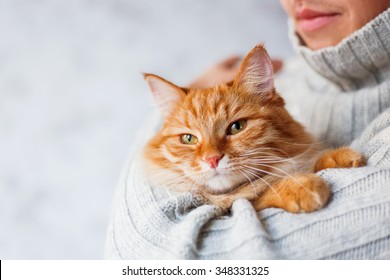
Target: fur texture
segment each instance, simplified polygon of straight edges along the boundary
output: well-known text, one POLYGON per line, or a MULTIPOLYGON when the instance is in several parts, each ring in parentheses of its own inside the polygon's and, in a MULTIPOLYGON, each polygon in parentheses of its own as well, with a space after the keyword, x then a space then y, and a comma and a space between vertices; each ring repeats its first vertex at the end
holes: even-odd
POLYGON ((274 89, 272 64, 266 51, 262 46, 256 46, 245 58, 233 82, 206 89, 193 89, 181 88, 153 74, 145 74, 145 78, 165 118, 162 128, 147 144, 144 151, 146 168, 150 174, 152 185, 164 185, 175 191, 189 191, 202 196, 207 201, 228 210, 236 199, 245 198, 253 202, 254 207, 259 210, 269 207, 279 207, 291 212, 311 212, 324 206, 330 198, 329 186, 313 172, 328 168, 364 166, 364 158, 356 152, 344 147, 337 150, 325 151, 300 124, 293 119, 284 107, 284 102, 274 89))

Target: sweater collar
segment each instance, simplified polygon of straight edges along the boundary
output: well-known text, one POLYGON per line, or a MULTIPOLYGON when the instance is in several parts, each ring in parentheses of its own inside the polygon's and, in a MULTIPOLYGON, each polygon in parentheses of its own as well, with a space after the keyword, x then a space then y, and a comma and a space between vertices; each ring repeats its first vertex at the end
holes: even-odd
POLYGON ((353 91, 361 88, 374 86, 389 78, 390 66, 390 9, 388 9, 361 28, 343 40, 337 46, 327 47, 319 50, 313 51, 303 45, 299 37, 294 30, 290 22, 290 31, 294 46, 312 68, 322 76, 329 80, 337 86, 343 91, 353 91))

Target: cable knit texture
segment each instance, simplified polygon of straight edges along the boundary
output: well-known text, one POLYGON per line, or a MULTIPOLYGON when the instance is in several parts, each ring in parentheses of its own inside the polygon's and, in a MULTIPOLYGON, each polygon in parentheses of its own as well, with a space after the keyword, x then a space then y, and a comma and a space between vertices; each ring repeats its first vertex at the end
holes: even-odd
POLYGON ((331 201, 325 208, 310 214, 292 214, 279 209, 267 209, 257 213, 248 201, 242 199, 235 202, 230 215, 222 215, 217 207, 203 204, 189 193, 171 195, 164 186, 150 186, 142 168, 139 151, 158 126, 160 118, 156 116, 143 133, 133 154, 124 170, 117 192, 107 237, 105 257, 109 259, 390 259, 390 72, 390 10, 389 9, 336 46, 315 51, 310 50, 299 44, 299 39, 294 36, 295 46, 302 56, 286 63, 284 71, 277 77, 276 86, 285 99, 289 110, 295 118, 304 124, 317 138, 330 146, 349 145, 365 154, 368 160, 368 167, 348 169, 329 169, 317 173, 330 184, 333 193, 331 201))

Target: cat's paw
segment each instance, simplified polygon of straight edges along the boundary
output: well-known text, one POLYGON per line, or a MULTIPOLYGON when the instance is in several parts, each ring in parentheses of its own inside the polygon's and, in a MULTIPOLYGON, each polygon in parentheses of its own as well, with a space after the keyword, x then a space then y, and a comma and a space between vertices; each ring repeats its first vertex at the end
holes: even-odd
POLYGON ((330 198, 330 189, 326 182, 318 176, 314 174, 296 174, 291 177, 285 178, 281 180, 277 183, 261 197, 256 201, 254 205, 257 210, 261 210, 266 208, 273 207, 281 208, 289 212, 296 213, 306 213, 315 211, 324 207, 330 198))
POLYGON ((317 175, 313 174, 303 174, 301 175, 295 175, 294 179, 290 178, 288 180, 288 186, 285 191, 284 205, 283 209, 293 213, 300 213, 304 212, 306 213, 315 211, 324 207, 324 206, 328 201, 330 197, 330 191, 329 187, 325 181, 317 175))
POLYGON ((329 151, 323 154, 317 162, 315 166, 315 172, 317 172, 329 168, 348 168, 366 166, 366 160, 363 155, 353 150, 348 147, 343 147, 333 150, 329 151))

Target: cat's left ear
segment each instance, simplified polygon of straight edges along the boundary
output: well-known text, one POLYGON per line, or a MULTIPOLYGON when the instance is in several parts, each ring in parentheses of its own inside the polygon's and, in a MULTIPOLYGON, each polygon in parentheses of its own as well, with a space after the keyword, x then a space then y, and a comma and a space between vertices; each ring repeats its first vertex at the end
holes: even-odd
POLYGON ((277 105, 283 105, 284 103, 282 98, 276 93, 274 85, 274 72, 272 63, 270 58, 268 54, 262 45, 258 45, 250 51, 243 61, 234 82, 234 85, 243 88, 247 91, 252 94, 260 95, 265 102, 271 103, 277 105))
POLYGON ((162 113, 165 117, 172 113, 174 107, 180 100, 186 96, 186 92, 181 88, 166 80, 158 76, 153 74, 149 74, 145 73, 144 76, 148 86, 154 97, 162 113))

